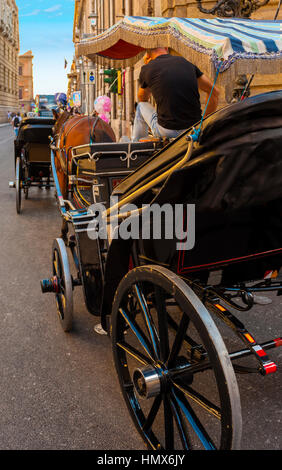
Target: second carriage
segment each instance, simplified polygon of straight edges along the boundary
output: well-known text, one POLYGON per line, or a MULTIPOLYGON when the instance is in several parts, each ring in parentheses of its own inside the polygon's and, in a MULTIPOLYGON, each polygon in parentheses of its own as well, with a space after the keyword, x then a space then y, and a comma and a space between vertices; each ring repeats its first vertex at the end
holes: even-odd
POLYGON ((54 122, 54 118, 42 118, 35 117, 23 119, 20 124, 17 137, 14 143, 15 175, 15 180, 9 183, 10 188, 15 188, 16 192, 16 208, 18 215, 21 211, 22 207, 22 195, 27 199, 29 195, 29 191, 33 187, 50 189, 53 185, 51 166, 50 138, 52 134, 52 129, 54 122))

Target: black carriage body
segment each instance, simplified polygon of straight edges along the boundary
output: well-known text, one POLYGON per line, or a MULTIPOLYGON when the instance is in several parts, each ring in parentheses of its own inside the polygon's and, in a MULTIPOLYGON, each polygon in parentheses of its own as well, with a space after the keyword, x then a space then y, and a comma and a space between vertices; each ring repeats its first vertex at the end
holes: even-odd
MULTIPOLYGON (((282 126, 282 90, 255 96, 244 101, 227 107, 213 114, 203 121, 201 136, 193 151, 191 159, 183 166, 159 184, 157 177, 181 159, 186 152, 188 131, 159 152, 157 156, 146 163, 125 179, 114 189, 113 194, 123 200, 129 199, 140 208, 143 204, 173 204, 182 204, 184 213, 183 231, 186 231, 185 207, 190 204, 195 204, 195 244, 192 250, 178 249, 180 240, 176 239, 142 240, 142 235, 134 244, 138 265, 153 264, 165 266, 183 278, 199 280, 205 284, 212 278, 222 285, 229 286, 263 278, 280 269, 282 265, 282 126), (136 192, 155 178, 157 185, 140 195, 136 192)), ((115 289, 129 264, 129 256, 128 241, 114 240, 110 249, 106 269, 104 305, 102 310, 109 313, 115 289), (119 257, 119 263, 112 261, 119 257)))
POLYGON ((282 114, 282 91, 257 96, 222 110, 204 120, 200 137, 191 154, 191 129, 161 149, 151 148, 149 144, 97 144, 73 148, 68 200, 64 199, 60 191, 53 153, 51 161, 58 202, 64 222, 61 239, 55 240, 53 247, 53 277, 42 282, 42 291, 55 293, 60 321, 65 332, 71 329, 73 307, 72 290, 77 285, 82 285, 87 308, 90 313, 99 316, 103 328, 111 336, 115 363, 123 395, 136 428, 151 449, 173 449, 180 444, 186 449, 237 449, 240 445, 242 421, 240 399, 235 373, 259 372, 263 375, 275 372, 278 368, 265 351, 282 345, 281 337, 259 343, 228 307, 247 312, 253 305, 252 292, 268 289, 282 291, 282 280, 272 281, 271 276, 282 267, 281 213, 282 191, 282 114), (161 239, 142 239, 143 223, 154 224, 153 216, 143 220, 143 210, 151 210, 154 204, 161 207, 170 203, 174 219, 177 204, 183 207, 182 228, 185 233, 189 205, 195 206, 195 226, 189 227, 187 237, 191 237, 190 229, 195 230, 195 246, 187 250, 182 248, 186 239, 164 238, 164 219, 160 219, 161 239), (99 226, 96 203, 104 204, 103 214, 109 228, 111 221, 110 196, 118 198, 117 228, 130 217, 139 221, 140 233, 136 239, 125 239, 120 236, 104 239, 100 235, 92 236, 99 226), (211 314, 228 327, 243 343, 243 349, 228 352, 211 314), (77 279, 71 277, 66 247, 70 247, 77 270, 77 279), (238 360, 252 355, 257 367, 243 366, 238 360), (135 204, 134 214, 127 212, 126 204, 135 204), (74 235, 68 236, 68 224, 73 226, 74 235), (245 284, 252 280, 260 280, 250 287, 245 284), (137 151, 138 159, 132 158, 132 150, 137 151), (241 301, 233 300, 239 294, 241 301))
MULTIPOLYGON (((169 242, 161 255, 150 253, 149 258, 166 263, 179 273, 213 269, 226 266, 225 270, 231 280, 240 279, 245 280, 261 278, 266 269, 279 269, 281 265, 282 237, 281 203, 282 195, 282 115, 281 111, 282 99, 282 91, 257 96, 219 111, 205 120, 200 140, 193 153, 190 161, 182 168, 174 172, 163 185, 156 196, 152 197, 152 203, 165 204, 195 204, 196 221, 195 226, 195 247, 182 255, 174 253, 176 240, 169 242), (261 257, 260 262, 256 259, 253 270, 248 268, 252 265, 251 257, 261 257), (232 263, 239 263, 237 267, 231 268, 232 263), (240 261, 244 262, 244 267, 240 266, 240 261), (231 275, 232 270, 237 273, 231 275)), ((171 153, 175 147, 185 147, 185 135, 178 142, 171 144, 171 153)), ((155 251, 154 245, 160 245, 157 239, 152 247, 147 250, 155 251)), ((131 178, 127 178, 120 186, 129 184, 131 178)), ((142 201, 147 199, 149 194, 143 194, 142 201)), ((163 166, 162 153, 158 158, 163 166)), ((114 193, 121 193, 118 187, 114 193)), ((142 180, 147 177, 143 173, 142 180)), ((146 170, 145 166, 139 172, 146 170)))
POLYGON ((18 156, 23 159, 27 169, 25 178, 34 179, 39 177, 50 177, 50 163, 51 159, 50 148, 50 140, 49 138, 52 134, 52 128, 54 124, 54 119, 48 118, 27 118, 22 120, 19 129, 18 135, 15 141, 15 162, 18 156))

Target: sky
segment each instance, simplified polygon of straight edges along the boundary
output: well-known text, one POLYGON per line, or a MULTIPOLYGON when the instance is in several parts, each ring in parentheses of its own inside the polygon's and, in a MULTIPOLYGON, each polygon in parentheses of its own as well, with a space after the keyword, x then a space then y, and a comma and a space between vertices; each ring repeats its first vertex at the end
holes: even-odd
POLYGON ((39 94, 53 94, 59 92, 67 92, 67 74, 70 70, 71 63, 74 55, 74 48, 72 40, 73 30, 74 4, 74 0, 16 0, 19 12, 20 48, 20 55, 31 49, 33 54, 34 95, 39 94), (68 64, 66 69, 64 68, 65 58, 68 64))

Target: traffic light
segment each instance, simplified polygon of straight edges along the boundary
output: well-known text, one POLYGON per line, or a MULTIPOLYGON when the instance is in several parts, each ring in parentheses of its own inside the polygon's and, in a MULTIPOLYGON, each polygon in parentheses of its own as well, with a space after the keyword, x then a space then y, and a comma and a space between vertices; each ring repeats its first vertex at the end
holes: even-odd
POLYGON ((118 91, 118 83, 117 85, 118 77, 118 71, 115 69, 106 69, 103 71, 104 77, 104 83, 106 83, 110 84, 109 91, 113 93, 117 93, 118 91))

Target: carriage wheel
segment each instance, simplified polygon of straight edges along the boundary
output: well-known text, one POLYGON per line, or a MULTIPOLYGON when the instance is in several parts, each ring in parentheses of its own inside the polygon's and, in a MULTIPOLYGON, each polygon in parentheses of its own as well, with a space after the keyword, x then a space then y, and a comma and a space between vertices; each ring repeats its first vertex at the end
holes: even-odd
POLYGON ((241 433, 241 411, 239 391, 233 368, 221 336, 208 311, 190 287, 176 275, 165 268, 157 266, 144 266, 133 269, 122 280, 116 292, 112 312, 112 342, 115 364, 124 397, 134 423, 148 447, 152 449, 226 449, 226 450, 239 448, 241 433))
POLYGON ((56 286, 55 293, 57 308, 57 310, 62 327, 65 332, 70 331, 72 327, 73 309, 73 287, 66 247, 62 239, 58 238, 54 240, 52 257, 53 273, 53 281, 56 286))
POLYGON ((20 157, 17 157, 16 162, 16 180, 15 184, 16 190, 16 210, 19 215, 21 211, 21 200, 22 180, 22 165, 20 157))

